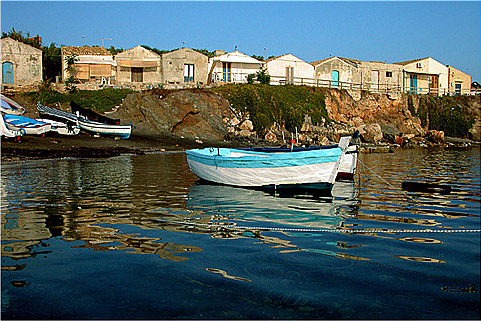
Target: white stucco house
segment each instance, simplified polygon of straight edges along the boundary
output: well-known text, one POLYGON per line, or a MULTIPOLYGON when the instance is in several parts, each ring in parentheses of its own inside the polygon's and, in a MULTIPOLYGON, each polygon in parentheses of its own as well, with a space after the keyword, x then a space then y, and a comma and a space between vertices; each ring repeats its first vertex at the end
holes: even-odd
POLYGON ((283 84, 310 85, 314 85, 314 66, 289 53, 284 55, 268 59, 265 63, 267 71, 271 78, 270 84, 276 85, 283 84))
POLYGON ((448 79, 449 71, 447 66, 430 57, 395 63, 403 66, 403 83, 404 91, 422 94, 442 95, 448 93, 449 89, 448 79))
POLYGON ((243 83, 247 82, 247 75, 255 73, 262 69, 265 63, 236 50, 236 51, 221 54, 209 59, 209 64, 208 83, 243 83))

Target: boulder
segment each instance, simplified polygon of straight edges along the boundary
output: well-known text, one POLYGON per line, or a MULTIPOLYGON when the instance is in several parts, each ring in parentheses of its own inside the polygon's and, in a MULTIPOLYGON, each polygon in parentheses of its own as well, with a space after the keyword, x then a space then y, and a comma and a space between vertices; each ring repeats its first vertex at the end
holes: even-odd
POLYGON ((361 135, 364 141, 368 143, 373 143, 377 144, 378 143, 383 139, 383 135, 381 127, 379 124, 375 123, 376 124, 370 124, 363 126, 362 125, 360 129, 359 127, 359 132, 361 135))

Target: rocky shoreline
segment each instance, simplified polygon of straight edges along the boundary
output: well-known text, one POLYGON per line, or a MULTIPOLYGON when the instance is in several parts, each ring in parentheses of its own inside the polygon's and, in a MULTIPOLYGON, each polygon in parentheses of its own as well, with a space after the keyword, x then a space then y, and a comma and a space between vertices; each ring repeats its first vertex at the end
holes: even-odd
MULTIPOLYGON (((249 138, 218 141, 201 141, 197 139, 181 138, 173 136, 161 136, 151 137, 134 135, 126 140, 119 140, 108 137, 96 137, 83 133, 76 136, 63 136, 53 133, 48 133, 45 137, 35 136, 24 136, 18 141, 2 137, 1 146, 1 163, 6 164, 26 161, 71 158, 102 158, 123 155, 140 155, 152 153, 173 152, 181 152, 193 148, 203 148, 211 146, 231 147, 250 146, 279 146, 268 141, 249 138)), ((369 153, 392 153, 398 148, 415 148, 440 147, 444 148, 457 147, 466 147, 480 144, 466 139, 452 138, 446 137, 444 144, 420 144, 418 140, 409 141, 403 146, 396 144, 362 144, 362 152, 369 153)))
MULTIPOLYGON (((227 100, 216 92, 202 90, 180 90, 176 91, 154 90, 129 94, 118 107, 108 113, 109 117, 121 119, 123 123, 132 122, 134 126, 131 137, 125 140, 115 139, 108 137, 95 137, 83 132, 76 136, 62 136, 50 131, 44 137, 28 135, 21 137, 20 142, 2 137, 1 146, 1 163, 40 159, 56 159, 70 157, 107 157, 125 154, 139 154, 181 151, 192 148, 202 148, 212 146, 228 147, 271 146, 286 146, 292 137, 297 138, 299 146, 326 145, 337 143, 341 136, 351 135, 356 129, 360 131, 364 152, 393 152, 396 148, 463 147, 480 143, 465 139, 445 137, 442 131, 425 130, 420 125, 420 120, 412 115, 407 106, 406 99, 390 100, 384 95, 370 95, 356 102, 348 95, 338 91, 326 92, 326 105, 333 122, 315 127, 307 114, 298 133, 290 133, 274 124, 263 137, 259 137, 255 131, 249 113, 240 113, 232 108, 227 100)), ((11 98, 26 108, 26 117, 38 117, 36 105, 25 100, 20 93, 11 98)), ((480 128, 478 115, 477 122, 473 127, 475 140, 479 139, 480 128)), ((480 99, 473 101, 473 108, 479 111, 480 99)), ((51 106, 57 108, 67 110, 64 106, 51 106)))

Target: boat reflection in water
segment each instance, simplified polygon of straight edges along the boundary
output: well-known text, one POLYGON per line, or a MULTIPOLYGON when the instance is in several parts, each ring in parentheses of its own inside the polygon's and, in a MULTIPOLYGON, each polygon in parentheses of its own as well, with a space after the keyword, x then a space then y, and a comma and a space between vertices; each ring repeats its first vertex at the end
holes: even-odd
POLYGON ((195 184, 190 188, 186 208, 194 210, 202 210, 207 214, 219 216, 223 219, 246 223, 250 222, 269 227, 327 228, 332 229, 340 226, 346 216, 352 216, 349 209, 356 204, 354 182, 344 182, 336 183, 332 192, 334 196, 321 196, 314 194, 307 194, 302 190, 298 195, 294 189, 288 193, 276 194, 260 190, 242 188, 208 183, 203 181, 195 184), (340 209, 344 207, 344 212, 340 209))

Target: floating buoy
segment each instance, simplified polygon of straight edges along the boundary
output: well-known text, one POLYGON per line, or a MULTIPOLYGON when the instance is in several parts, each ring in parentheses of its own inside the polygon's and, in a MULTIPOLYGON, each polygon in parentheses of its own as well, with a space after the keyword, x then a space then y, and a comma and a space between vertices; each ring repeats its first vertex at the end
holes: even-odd
POLYGON ((423 192, 432 193, 449 194, 451 191, 451 186, 431 183, 411 182, 409 182, 405 181, 407 182, 402 182, 402 189, 405 190, 412 192, 423 192))

